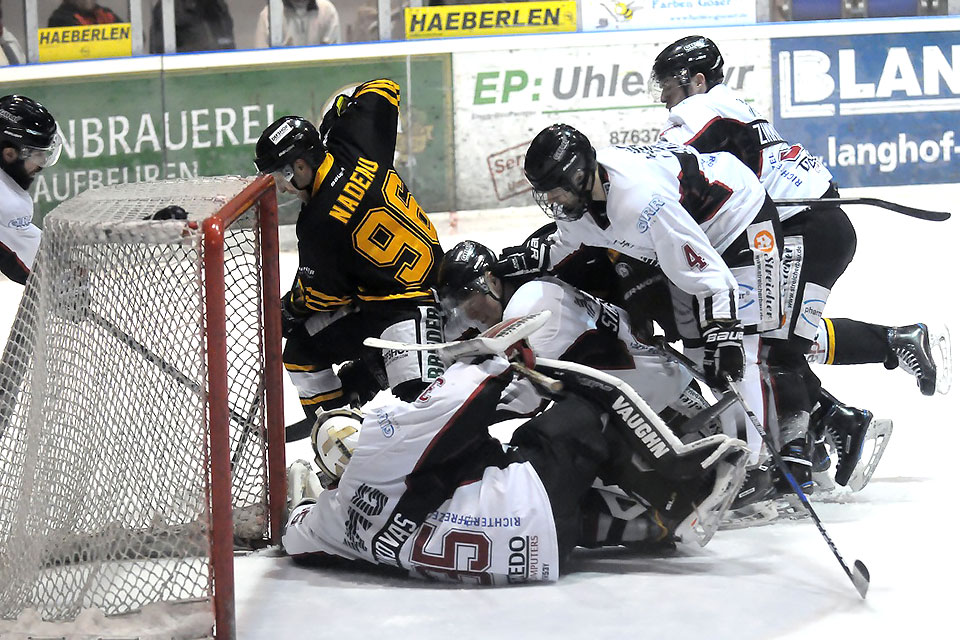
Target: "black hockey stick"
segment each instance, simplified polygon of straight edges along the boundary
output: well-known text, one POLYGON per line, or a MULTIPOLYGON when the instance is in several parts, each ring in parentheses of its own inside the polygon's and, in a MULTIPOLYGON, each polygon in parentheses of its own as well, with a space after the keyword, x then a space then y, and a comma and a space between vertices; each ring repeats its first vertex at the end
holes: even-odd
MULTIPOLYGON (((798 496, 834 555, 862 598, 866 598, 870 577, 867 567, 859 560, 854 561, 853 570, 849 567, 840 554, 808 499, 787 467, 768 432, 763 428, 755 413, 751 410, 730 376, 726 375, 727 391, 732 392, 768 448, 775 463, 798 496)), ((708 384, 705 375, 694 362, 661 339, 657 339, 654 344, 664 353, 689 369, 696 378, 708 384)))
POLYGON ((951 213, 921 209, 898 204, 880 199, 867 197, 861 198, 850 197, 846 198, 837 198, 803 199, 791 199, 775 200, 774 204, 779 207, 794 206, 805 206, 813 208, 822 208, 836 205, 853 204, 869 205, 887 209, 905 215, 915 218, 930 221, 946 221, 951 217, 951 213))
MULTIPOLYGON (((168 362, 149 348, 121 329, 112 322, 87 308, 84 312, 84 317, 90 320, 110 334, 116 339, 132 349, 147 361, 156 366, 175 381, 202 398, 204 391, 200 384, 190 378, 176 367, 168 362)), ((243 429, 238 447, 232 456, 231 467, 233 467, 241 450, 245 445, 252 422, 253 415, 245 417, 228 405, 228 411, 230 419, 243 429)))

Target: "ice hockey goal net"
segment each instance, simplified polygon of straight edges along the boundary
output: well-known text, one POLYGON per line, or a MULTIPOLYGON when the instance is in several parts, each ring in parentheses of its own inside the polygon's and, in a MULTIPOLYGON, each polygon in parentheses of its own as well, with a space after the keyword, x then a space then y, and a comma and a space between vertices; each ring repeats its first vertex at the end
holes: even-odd
POLYGON ((116 637, 91 621, 126 620, 121 636, 131 637, 138 624, 156 624, 158 617, 193 621, 191 629, 148 631, 149 637, 233 637, 233 558, 235 542, 254 546, 279 539, 285 501, 279 317, 276 197, 271 177, 253 179, 219 178, 118 185, 84 193, 60 205, 45 218, 43 241, 0 363, 0 637, 116 637), (188 211, 188 219, 152 220, 149 216, 171 204, 188 211))

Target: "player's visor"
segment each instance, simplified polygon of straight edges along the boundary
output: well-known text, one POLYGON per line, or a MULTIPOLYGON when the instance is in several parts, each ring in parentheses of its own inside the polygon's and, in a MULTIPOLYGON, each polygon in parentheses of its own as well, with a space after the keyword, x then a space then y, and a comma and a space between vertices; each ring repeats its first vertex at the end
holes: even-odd
POLYGON ((61 154, 62 148, 62 141, 58 132, 49 146, 41 148, 37 147, 25 146, 20 150, 20 158, 25 161, 29 160, 39 167, 46 167, 53 166, 58 160, 61 154))
POLYGON ((561 221, 574 221, 582 217, 586 211, 587 201, 586 197, 576 195, 563 187, 556 187, 547 191, 534 190, 533 195, 535 201, 549 218, 561 221))

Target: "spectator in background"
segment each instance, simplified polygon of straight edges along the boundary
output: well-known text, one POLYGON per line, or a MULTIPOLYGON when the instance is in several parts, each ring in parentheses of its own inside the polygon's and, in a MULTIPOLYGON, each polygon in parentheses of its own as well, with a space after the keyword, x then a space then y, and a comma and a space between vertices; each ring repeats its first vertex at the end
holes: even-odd
POLYGON ((15 37, 9 30, 4 28, 2 17, 2 7, 0 7, 0 66, 5 66, 23 64, 25 61, 25 56, 20 44, 15 37))
MULTIPOLYGON (((281 47, 296 46, 318 45, 339 43, 342 39, 338 12, 330 0, 283 0, 283 14, 281 47)), ((269 32, 269 7, 265 7, 261 13, 256 28, 254 46, 258 48, 268 47, 270 43, 269 32)))
POLYGON ((120 18, 111 10, 96 3, 96 0, 64 0, 52 13, 48 21, 48 27, 64 27, 114 23, 121 22, 120 18))
MULTIPOLYGON (((236 48, 234 37, 233 22, 228 6, 224 0, 175 0, 174 5, 176 40, 176 52, 228 50, 236 48)), ((158 0, 153 9, 150 36, 150 53, 163 53, 162 3, 158 0)))

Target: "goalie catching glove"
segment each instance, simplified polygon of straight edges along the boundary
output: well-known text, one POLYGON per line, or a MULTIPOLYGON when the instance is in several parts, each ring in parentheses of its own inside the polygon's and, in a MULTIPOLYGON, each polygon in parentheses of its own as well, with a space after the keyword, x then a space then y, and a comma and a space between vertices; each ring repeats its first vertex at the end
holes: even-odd
POLYGON ((744 354, 742 345, 743 333, 742 326, 738 320, 724 320, 711 322, 704 327, 702 331, 704 342, 704 354, 703 365, 706 378, 711 387, 722 389, 726 388, 726 376, 730 376, 735 381, 742 380, 744 369, 744 354))

